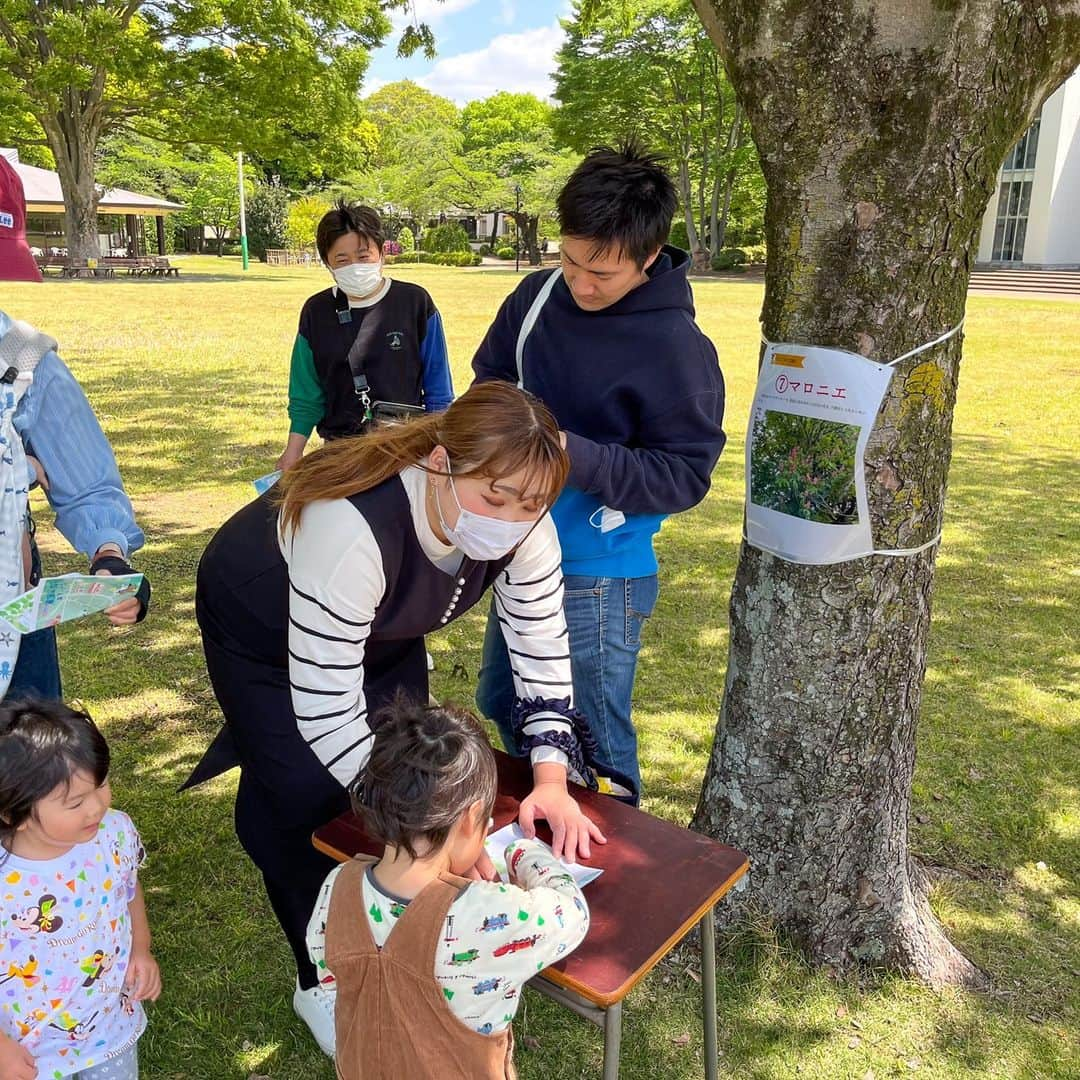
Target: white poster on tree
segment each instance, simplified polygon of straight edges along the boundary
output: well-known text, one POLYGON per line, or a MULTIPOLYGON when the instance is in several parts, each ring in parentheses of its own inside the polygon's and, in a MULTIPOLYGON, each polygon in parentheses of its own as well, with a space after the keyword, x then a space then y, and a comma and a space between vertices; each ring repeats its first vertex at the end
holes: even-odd
POLYGON ((845 350, 771 342, 764 355, 750 417, 746 458, 746 536, 749 543, 791 562, 819 565, 837 563, 874 553, 864 472, 864 451, 894 369, 845 350))

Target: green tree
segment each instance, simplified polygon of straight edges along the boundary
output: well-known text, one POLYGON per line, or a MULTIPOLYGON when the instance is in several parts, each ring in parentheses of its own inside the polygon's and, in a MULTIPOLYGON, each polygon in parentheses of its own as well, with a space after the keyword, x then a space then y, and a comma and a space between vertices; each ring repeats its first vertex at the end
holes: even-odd
POLYGON ((98 145, 109 132, 125 129, 163 136, 175 144, 192 142, 232 151, 240 146, 265 158, 297 164, 325 160, 327 149, 342 146, 361 119, 357 95, 370 49, 381 43, 390 26, 383 8, 406 6, 406 0, 289 0, 255 5, 239 0, 74 0, 60 5, 33 0, 0 0, 0 111, 33 116, 37 143, 51 150, 64 192, 69 251, 83 257, 96 253, 96 208, 99 195, 94 169, 98 145))
POLYGON ((452 102, 407 80, 386 84, 364 101, 365 115, 378 131, 378 147, 371 167, 350 179, 348 186, 366 202, 379 207, 404 210, 414 226, 422 230, 429 219, 453 205, 465 168, 461 155, 462 145, 458 109, 452 102))
MULTIPOLYGON (((222 256, 226 237, 230 232, 237 236, 239 231, 239 199, 237 165, 234 159, 218 150, 203 151, 201 159, 185 163, 181 191, 186 209, 178 213, 178 223, 190 227, 211 228, 216 242, 218 257, 222 256)), ((245 176, 245 199, 250 198, 254 191, 254 184, 251 178, 245 176)))
MULTIPOLYGON (((514 154, 516 147, 527 145, 535 140, 550 141, 552 133, 552 107, 532 94, 501 91, 485 99, 470 102, 463 108, 460 118, 460 128, 463 139, 463 153, 489 153, 514 154)), ((495 166, 503 165, 503 161, 495 160, 495 166)))
MULTIPOLYGON (((731 598, 727 676, 710 759, 693 826, 747 851, 753 868, 751 886, 726 912, 764 911, 815 959, 838 970, 892 968, 934 984, 985 984, 985 975, 952 945, 929 907, 930 877, 908 849, 908 830, 919 706, 925 673, 936 547, 942 525, 962 338, 960 334, 897 367, 865 452, 869 513, 877 546, 917 552, 902 557, 874 556, 812 568, 786 562, 743 543, 731 598)), ((898 357, 961 323, 983 217, 1002 161, 1057 86, 1080 64, 1080 3, 1052 0, 1029 5, 1003 0, 881 0, 871 5, 842 0, 693 0, 749 120, 767 186, 765 229, 769 256, 762 324, 768 340, 836 345, 881 360, 898 357)), ((630 0, 581 0, 584 20, 628 12, 630 0)))
MULTIPOLYGON (((764 910, 815 958, 838 969, 891 967, 936 984, 985 982, 983 974, 951 944, 929 908, 929 878, 907 846, 919 703, 925 671, 936 548, 942 524, 962 337, 958 335, 897 367, 865 452, 869 513, 878 547, 917 551, 904 557, 874 556, 817 568, 791 564, 743 544, 732 594, 727 682, 694 827, 745 849, 753 865, 752 888, 731 907, 764 910)), ((762 329, 769 340, 830 344, 885 361, 933 339, 962 320, 984 212, 1002 161, 1051 93, 1080 63, 1080 6, 1073 0, 1018 4, 1003 0, 880 0, 871 6, 844 0, 693 0, 749 120, 767 184, 765 228, 769 255, 762 329)), ((611 11, 616 0, 590 0, 590 11, 611 11)))
POLYGON ((322 198, 315 196, 305 196, 291 203, 288 210, 286 237, 290 246, 299 249, 315 246, 318 224, 330 208, 330 204, 322 198))
POLYGON ((541 262, 539 239, 542 226, 553 222, 557 195, 579 158, 558 145, 552 128, 552 108, 533 95, 501 92, 466 106, 461 117, 463 163, 455 170, 456 186, 454 195, 457 205, 478 211, 502 213, 514 221, 519 243, 533 266, 541 262))
POLYGON ((248 233, 249 250, 254 257, 264 260, 268 249, 280 249, 285 247, 288 210, 288 197, 284 188, 277 184, 255 183, 251 197, 246 202, 246 222, 248 233))
POLYGON ((581 153, 600 142, 615 143, 633 134, 669 158, 676 176, 689 245, 699 268, 707 268, 709 256, 724 247, 728 225, 734 211, 742 233, 760 226, 765 184, 750 140, 747 122, 714 48, 688 0, 643 0, 630 6, 615 4, 600 14, 579 2, 572 17, 564 22, 567 37, 559 53, 555 95, 561 104, 554 117, 555 135, 581 153))
POLYGON ((423 251, 434 253, 469 252, 471 248, 466 230, 459 222, 450 222, 431 227, 424 236, 423 251))

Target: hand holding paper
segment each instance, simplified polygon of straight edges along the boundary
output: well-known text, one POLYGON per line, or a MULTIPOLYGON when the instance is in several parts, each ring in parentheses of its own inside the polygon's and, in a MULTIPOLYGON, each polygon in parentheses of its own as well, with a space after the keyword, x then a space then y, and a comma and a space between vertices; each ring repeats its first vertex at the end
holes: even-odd
MULTIPOLYGON (((515 821, 488 835, 485 845, 485 851, 491 860, 500 879, 509 882, 509 874, 505 860, 505 850, 512 842, 525 838, 525 834, 515 821)), ((583 888, 603 873, 601 868, 584 866, 576 863, 572 864, 560 859, 559 861, 573 878, 579 887, 583 888)), ((550 846, 542 845, 550 851, 550 846)), ((535 843, 544 843, 537 839, 535 843)))
POLYGON ((71 574, 58 577, 44 578, 33 588, 0 607, 0 617, 22 635, 105 610, 134 597, 143 581, 143 574, 119 575, 93 575, 71 574))

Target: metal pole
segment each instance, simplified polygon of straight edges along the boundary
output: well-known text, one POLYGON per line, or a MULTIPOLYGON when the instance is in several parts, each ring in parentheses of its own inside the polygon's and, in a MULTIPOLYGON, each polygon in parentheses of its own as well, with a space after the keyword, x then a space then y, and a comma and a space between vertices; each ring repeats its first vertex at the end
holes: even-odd
POLYGON ((700 922, 701 936, 703 1017, 705 1071, 706 1080, 717 1080, 718 1070, 718 1054, 716 992, 716 946, 714 916, 714 908, 710 908, 700 922))
POLYGON ((240 239, 243 270, 247 270, 249 265, 248 244, 246 230, 246 215, 244 181, 243 160, 243 152, 238 150, 238 173, 240 220, 240 239))
POLYGON ((520 270, 521 238, 520 211, 521 201, 521 188, 519 184, 515 184, 516 204, 515 229, 515 271, 517 274, 520 270))

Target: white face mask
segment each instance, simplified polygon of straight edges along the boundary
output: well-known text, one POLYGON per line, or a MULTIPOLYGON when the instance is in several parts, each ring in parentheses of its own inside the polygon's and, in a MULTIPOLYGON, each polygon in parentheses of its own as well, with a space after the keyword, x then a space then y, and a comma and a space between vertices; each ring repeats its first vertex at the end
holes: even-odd
POLYGON ((381 262, 374 263, 354 263, 331 270, 336 283, 347 295, 359 297, 367 296, 377 288, 382 278, 382 269, 381 262))
MULTIPOLYGON (((475 513, 462 507, 451 477, 448 485, 460 512, 454 529, 447 525, 443 515, 437 491, 434 496, 440 523, 447 539, 467 557, 476 561, 492 561, 503 557, 522 542, 535 525, 534 521, 513 522, 475 513)), ((451 472, 448 460, 447 473, 451 472)))

